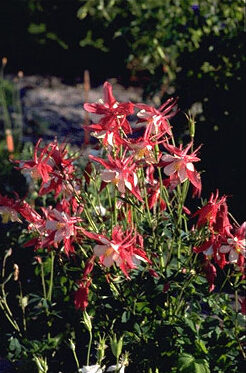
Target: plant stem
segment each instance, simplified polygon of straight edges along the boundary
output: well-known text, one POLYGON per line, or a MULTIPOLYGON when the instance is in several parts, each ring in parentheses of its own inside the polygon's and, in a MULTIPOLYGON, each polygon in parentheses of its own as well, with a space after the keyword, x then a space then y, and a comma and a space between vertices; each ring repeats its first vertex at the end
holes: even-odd
POLYGON ((146 187, 144 179, 145 179, 144 175, 144 171, 142 170, 141 170, 141 174, 143 183, 144 195, 145 203, 147 210, 147 214, 149 222, 149 223, 152 227, 152 219, 150 210, 148 202, 148 196, 146 187))
POLYGON ((47 300, 51 302, 52 300, 53 283, 54 279, 54 263, 55 255, 53 251, 51 251, 51 259, 50 276, 49 289, 48 291, 47 300))
POLYGON ((42 262, 40 263, 41 269, 41 278, 43 291, 44 299, 47 300, 47 295, 45 282, 44 273, 43 264, 42 262))
POLYGON ((11 123, 11 119, 9 113, 7 105, 6 97, 5 94, 3 86, 2 88, 2 83, 0 79, 0 103, 2 107, 3 111, 4 126, 5 132, 7 129, 11 129, 12 125, 11 123))
POLYGON ((89 366, 90 359, 90 355, 92 342, 92 333, 93 332, 89 331, 89 340, 87 354, 87 366, 89 366))
POLYGON ((8 312, 9 308, 7 304, 6 304, 6 300, 5 300, 0 297, 0 306, 4 313, 6 317, 10 323, 19 334, 21 335, 19 326, 18 325, 16 321, 12 319, 12 314, 11 312, 11 316, 8 312), (8 309, 6 309, 6 305, 7 305, 7 307, 8 309))
POLYGON ((23 302, 23 295, 21 283, 19 280, 20 295, 20 299, 22 312, 23 320, 23 328, 25 333, 27 329, 26 317, 25 310, 25 306, 23 302))
POLYGON ((71 343, 73 347, 71 348, 73 353, 73 354, 76 364, 78 371, 80 367, 78 359, 76 352, 75 346, 72 341, 71 339, 70 342, 71 343))
POLYGON ((115 187, 114 192, 114 222, 116 226, 117 224, 117 218, 118 214, 117 207, 117 192, 115 187))
POLYGON ((88 209, 85 205, 84 207, 84 211, 87 218, 91 226, 96 232, 97 233, 98 233, 98 229, 93 220, 92 219, 92 218, 88 209))

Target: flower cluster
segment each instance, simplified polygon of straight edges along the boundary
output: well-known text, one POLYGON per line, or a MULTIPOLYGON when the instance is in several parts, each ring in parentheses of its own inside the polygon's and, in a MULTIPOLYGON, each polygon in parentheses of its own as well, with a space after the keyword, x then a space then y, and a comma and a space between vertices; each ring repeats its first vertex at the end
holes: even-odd
POLYGON ((193 249, 197 253, 203 253, 205 260, 204 267, 210 286, 210 291, 214 290, 214 280, 216 276, 216 268, 211 261, 212 260, 219 265, 219 267, 223 269, 226 264, 236 264, 243 273, 244 271, 244 264, 246 253, 246 221, 240 226, 233 226, 230 222, 227 203, 226 202, 226 196, 219 198, 218 190, 215 195, 212 193, 207 204, 197 211, 193 216, 198 216, 197 226, 199 230, 203 227, 207 227, 209 231, 207 239, 202 243, 193 249))
MULTIPOLYGON (((200 161, 198 154, 200 146, 193 150, 193 133, 190 142, 186 145, 176 145, 169 121, 178 111, 176 99, 170 99, 157 109, 145 104, 120 103, 114 98, 111 86, 107 81, 104 85, 104 99, 97 103, 84 103, 84 109, 99 116, 99 122, 84 126, 100 141, 102 150, 101 156, 90 155, 83 176, 79 175, 75 157, 70 157, 65 144, 60 145, 55 141, 41 147, 41 138, 35 147, 32 161, 15 161, 22 172, 31 180, 36 180, 39 186, 38 196, 53 195, 54 204, 49 206, 34 206, 18 198, 14 199, 0 195, 0 211, 3 223, 26 221, 31 238, 24 246, 32 246, 37 250, 56 250, 64 253, 68 256, 76 254, 76 247, 86 242, 92 248, 86 252, 87 263, 83 265, 84 273, 77 283, 77 290, 75 294, 75 308, 84 310, 88 304, 89 289, 92 282, 93 269, 96 263, 107 272, 109 267, 118 267, 126 278, 130 279, 131 271, 138 269, 142 263, 155 275, 154 264, 150 259, 159 255, 156 251, 156 246, 146 248, 144 241, 145 231, 139 231, 137 212, 148 217, 148 223, 154 233, 155 221, 171 219, 178 232, 182 227, 183 212, 190 212, 184 205, 185 198, 190 183, 193 188, 193 197, 201 196, 202 184, 199 172, 195 168, 194 164, 200 161), (97 197, 98 207, 92 202, 88 190, 91 180, 96 184, 94 177, 99 164, 100 169, 99 173, 100 183, 97 197), (99 194, 106 189, 108 194, 107 200, 108 210, 101 205, 99 194), (133 127, 128 119, 133 113, 137 110, 137 124, 133 127), (100 225, 94 222, 96 216, 100 225)), ((242 271, 244 262, 246 222, 240 227, 233 227, 230 222, 225 196, 219 199, 218 193, 212 194, 207 204, 192 216, 198 216, 196 230, 208 229, 204 241, 200 241, 193 251, 204 254, 204 268, 212 291, 217 269, 213 261, 222 268, 228 263, 236 263, 242 271)))

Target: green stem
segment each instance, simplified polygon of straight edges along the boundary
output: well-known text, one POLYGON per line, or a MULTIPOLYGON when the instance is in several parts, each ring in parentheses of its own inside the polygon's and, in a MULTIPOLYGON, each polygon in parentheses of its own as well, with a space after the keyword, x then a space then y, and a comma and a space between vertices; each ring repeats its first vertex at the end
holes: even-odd
POLYGON ((12 319, 12 312, 10 316, 8 312, 9 308, 8 305, 6 309, 6 301, 1 298, 0 299, 0 306, 4 313, 7 319, 16 331, 21 335, 19 326, 18 325, 16 321, 12 319))
POLYGON ((186 289, 189 285, 193 279, 194 278, 193 274, 186 282, 182 287, 181 291, 178 298, 177 299, 176 304, 177 302, 177 306, 176 308, 175 313, 177 316, 180 309, 184 302, 184 300, 182 298, 184 293, 186 289))
POLYGON ((5 93, 1 83, 1 80, 0 83, 0 104, 2 105, 3 111, 4 126, 5 132, 7 129, 11 129, 12 127, 11 121, 8 109, 7 104, 5 93))
POLYGON ((142 180, 143 184, 144 194, 145 203, 147 210, 147 214, 149 222, 149 223, 152 227, 152 221, 151 214, 148 202, 148 196, 146 187, 144 179, 145 179, 144 174, 143 168, 141 171, 142 180))
POLYGON ((114 224, 117 225, 117 218, 118 214, 117 207, 117 192, 115 187, 114 192, 114 224))
POLYGON ((18 324, 15 319, 14 321, 13 315, 8 305, 7 300, 7 296, 5 290, 5 281, 4 283, 5 271, 6 261, 9 255, 9 250, 5 255, 3 261, 1 276, 2 278, 2 283, 0 287, 1 287, 2 297, 0 295, 0 305, 6 317, 11 324, 14 328, 16 330, 21 334, 20 331, 20 329, 18 324))
POLYGON ((89 340, 87 354, 87 366, 89 366, 90 359, 90 355, 92 342, 92 334, 90 330, 89 332, 89 340))
POLYGON ((12 102, 15 113, 14 122, 14 134, 17 141, 18 148, 21 144, 23 133, 23 115, 21 102, 20 91, 20 78, 18 78, 18 80, 14 87, 12 95, 12 102))
POLYGON ((98 229, 93 220, 92 219, 92 218, 88 209, 87 206, 84 206, 84 211, 87 218, 91 226, 96 232, 97 233, 98 233, 98 229))
POLYGON ((54 263, 55 255, 53 251, 51 251, 51 260, 50 277, 49 288, 47 296, 47 300, 51 302, 52 300, 53 283, 54 279, 54 263))
POLYGON ((163 198, 167 206, 167 208, 171 216, 173 216, 173 213, 171 205, 169 199, 169 195, 167 190, 165 186, 163 185, 161 171, 160 167, 158 167, 159 180, 160 184, 160 194, 163 198))
POLYGON ((75 346, 72 340, 68 340, 70 341, 71 348, 73 353, 74 359, 76 363, 76 364, 78 371, 80 367, 78 359, 76 352, 75 346))
POLYGON ((43 264, 42 262, 40 263, 41 269, 41 278, 43 291, 44 299, 47 300, 47 295, 45 282, 44 273, 43 264))
POLYGON ((23 295, 21 283, 19 280, 20 295, 20 299, 22 312, 23 321, 22 319, 23 323, 23 328, 25 333, 27 329, 26 317, 25 310, 25 306, 23 302, 23 295))
POLYGON ((116 368, 115 372, 118 373, 119 371, 119 358, 117 355, 116 362, 116 368))

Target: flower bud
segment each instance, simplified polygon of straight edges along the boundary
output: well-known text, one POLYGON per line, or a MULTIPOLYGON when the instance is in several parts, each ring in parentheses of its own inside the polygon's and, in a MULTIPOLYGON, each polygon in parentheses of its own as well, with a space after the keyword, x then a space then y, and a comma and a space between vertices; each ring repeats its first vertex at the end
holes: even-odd
POLYGON ((105 349, 107 348, 106 341, 104 337, 99 336, 99 340, 98 344, 97 353, 98 362, 101 363, 104 358, 105 354, 105 349))
POLYGON ((2 66, 5 67, 7 63, 8 59, 7 61, 7 57, 3 57, 2 60, 2 66))
POLYGON ((71 351, 75 351, 75 345, 73 341, 71 340, 73 339, 69 339, 70 348, 73 350, 71 351))
POLYGON ((113 355, 118 359, 121 354, 123 345, 123 337, 122 335, 118 341, 117 340, 116 334, 114 334, 113 337, 110 338, 110 344, 113 355))
POLYGON ((14 281, 18 281, 19 277, 19 267, 15 262, 13 266, 14 272, 14 281))
POLYGON ((187 116, 187 114, 185 114, 188 121, 189 129, 190 137, 193 139, 195 136, 195 117, 190 111, 187 116))
POLYGON ((23 78, 24 74, 23 71, 19 70, 21 71, 18 71, 18 77, 19 79, 23 78))
POLYGON ((83 321, 88 331, 91 332, 92 328, 91 318, 90 317, 86 311, 84 311, 83 314, 83 321))

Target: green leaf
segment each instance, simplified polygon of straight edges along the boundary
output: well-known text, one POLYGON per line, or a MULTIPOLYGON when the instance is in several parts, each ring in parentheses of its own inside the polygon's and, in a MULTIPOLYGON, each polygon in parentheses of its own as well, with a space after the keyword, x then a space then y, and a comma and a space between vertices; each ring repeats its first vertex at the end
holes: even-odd
POLYGON ((180 372, 185 372, 185 369, 190 367, 191 365, 194 361, 194 359, 192 355, 184 353, 184 354, 181 355, 178 359, 178 368, 180 372))
POLYGON ((207 347, 206 349, 205 343, 201 340, 195 340, 195 343, 199 350, 204 353, 207 354, 208 352, 207 347))
POLYGON ((197 330, 194 322, 191 320, 187 318, 185 320, 186 325, 196 334, 197 334, 197 330))
POLYGON ((46 35, 46 36, 48 39, 56 41, 62 48, 67 50, 68 49, 68 45, 65 42, 58 38, 58 37, 55 33, 49 32, 46 35))
POLYGON ((126 323, 130 318, 130 312, 128 311, 124 311, 122 315, 121 321, 122 323, 126 323))
POLYGON ((28 28, 28 32, 30 32, 32 34, 40 34, 45 32, 46 30, 46 25, 43 23, 37 24, 31 23, 28 28))
POLYGON ((183 373, 210 373, 209 365, 208 364, 207 360, 203 359, 195 359, 192 355, 185 353, 179 357, 178 362, 178 372, 183 373))

